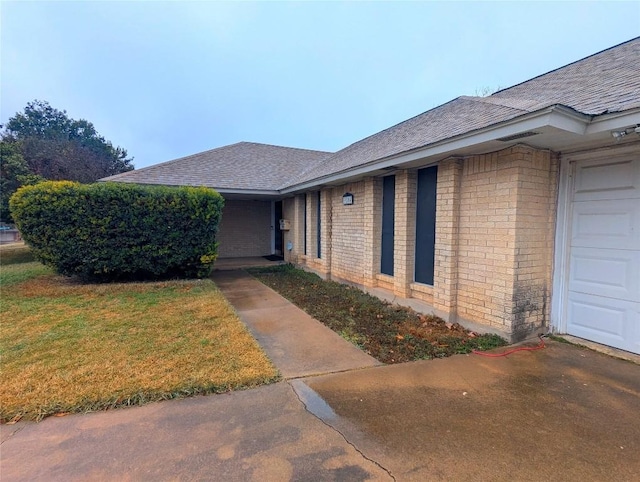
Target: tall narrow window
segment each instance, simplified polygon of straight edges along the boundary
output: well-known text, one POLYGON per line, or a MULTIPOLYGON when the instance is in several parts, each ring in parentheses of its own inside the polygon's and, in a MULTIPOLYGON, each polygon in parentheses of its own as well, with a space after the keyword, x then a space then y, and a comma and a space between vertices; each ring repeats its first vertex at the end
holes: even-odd
POLYGON ((305 192, 304 197, 304 207, 303 228, 303 243, 304 255, 307 255, 307 201, 307 195, 305 192))
POLYGON ((415 277, 416 282, 433 285, 434 279, 435 231, 436 205, 437 166, 426 168, 418 171, 417 190, 416 225, 415 277))
POLYGON ((394 275, 394 231, 395 209, 395 175, 383 177, 382 219, 381 259, 381 273, 392 276, 394 275))
POLYGON ((317 258, 321 258, 321 193, 319 190, 317 193, 317 231, 317 258))

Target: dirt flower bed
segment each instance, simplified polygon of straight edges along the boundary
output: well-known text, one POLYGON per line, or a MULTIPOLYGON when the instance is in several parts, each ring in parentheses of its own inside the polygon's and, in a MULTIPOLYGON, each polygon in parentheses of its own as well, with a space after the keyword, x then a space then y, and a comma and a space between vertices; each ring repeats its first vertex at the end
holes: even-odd
POLYGON ((454 354, 469 353, 472 349, 485 350, 505 345, 507 341, 496 335, 478 335, 457 324, 447 323, 438 317, 421 315, 410 309, 389 304, 356 288, 330 281, 324 281, 316 275, 287 265, 274 267, 250 269, 251 274, 333 330, 383 363, 399 363, 415 360, 449 356, 454 354))

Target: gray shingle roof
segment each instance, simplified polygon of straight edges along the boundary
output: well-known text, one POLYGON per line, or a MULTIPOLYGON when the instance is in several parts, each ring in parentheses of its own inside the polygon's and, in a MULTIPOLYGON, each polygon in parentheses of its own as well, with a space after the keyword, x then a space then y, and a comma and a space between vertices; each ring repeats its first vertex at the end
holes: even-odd
POLYGON ((640 107, 640 37, 601 52, 512 87, 499 91, 486 99, 490 101, 494 101, 529 110, 536 110, 555 104, 560 104, 570 107, 579 112, 590 115, 598 115, 640 107))
POLYGON ((463 96, 350 145, 327 158, 306 173, 305 181, 336 173, 451 138, 512 119, 518 116, 560 104, 589 115, 597 115, 640 107, 640 37, 628 42, 583 59, 487 97, 473 97, 463 96))
POLYGON ((640 37, 486 97, 460 97, 348 146, 335 153, 321 152, 242 142, 107 178, 114 181, 176 185, 202 185, 224 189, 278 190, 340 172, 423 147, 556 105, 564 105, 584 114, 595 116, 613 112, 619 112, 640 107, 640 37))
POLYGON ((309 150, 246 142, 240 142, 144 168, 135 170, 109 177, 104 179, 110 181, 149 184, 202 186, 220 189, 256 190, 277 190, 294 178, 298 178, 306 170, 328 156, 328 152, 309 150))

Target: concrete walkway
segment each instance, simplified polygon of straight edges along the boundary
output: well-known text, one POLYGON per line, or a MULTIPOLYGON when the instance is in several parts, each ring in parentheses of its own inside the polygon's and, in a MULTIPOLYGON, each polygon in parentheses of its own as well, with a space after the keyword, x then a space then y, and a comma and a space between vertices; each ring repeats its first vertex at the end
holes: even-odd
POLYGON ((213 273, 213 279, 225 296, 234 307, 239 316, 286 379, 365 368, 380 365, 377 360, 366 354, 278 294, 243 271, 221 271, 213 273))
POLYGON ((429 480, 554 481, 638 481, 640 474, 640 366, 574 346, 548 341, 545 350, 515 353, 506 358, 486 358, 474 355, 380 367, 364 355, 352 355, 351 346, 320 328, 319 323, 289 308, 287 302, 242 273, 215 276, 218 283, 288 380, 255 389, 85 415, 51 417, 38 424, 24 423, 1 427, 0 476, 1 481, 148 480, 302 481, 429 480))

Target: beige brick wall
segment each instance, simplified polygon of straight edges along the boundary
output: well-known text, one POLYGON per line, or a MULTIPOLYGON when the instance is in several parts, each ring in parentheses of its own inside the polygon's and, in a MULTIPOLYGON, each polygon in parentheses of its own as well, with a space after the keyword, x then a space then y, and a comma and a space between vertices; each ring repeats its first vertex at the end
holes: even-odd
POLYGON ((517 195, 517 203, 516 234, 514 264, 515 274, 511 312, 512 318, 512 330, 517 338, 526 334, 541 326, 549 326, 550 320, 552 277, 552 264, 554 249, 554 229, 556 217, 556 207, 559 160, 557 155, 547 152, 521 149, 515 152, 519 169, 519 181, 517 195))
MULTIPOLYGON (((283 247, 284 251, 283 254, 285 261, 294 263, 298 261, 291 250, 290 252, 287 248, 288 243, 291 242, 293 246, 298 244, 299 240, 296 236, 302 231, 295 228, 303 223, 303 219, 301 219, 299 209, 297 203, 297 199, 292 197, 293 198, 287 198, 282 200, 283 206, 283 219, 290 221, 290 231, 282 231, 283 239, 283 247)), ((276 229, 280 228, 276 225, 276 229)))
POLYGON ((364 179, 364 196, 362 200, 356 199, 356 203, 361 202, 363 213, 363 230, 364 234, 363 247, 363 271, 362 276, 365 284, 373 286, 385 284, 386 288, 393 290, 393 278, 385 277, 381 279, 379 276, 381 260, 381 233, 382 211, 382 189, 383 183, 381 178, 370 178, 364 179))
POLYGON ((323 275, 330 275, 331 263, 330 236, 331 238, 331 210, 330 195, 331 189, 325 189, 320 191, 321 195, 320 206, 321 226, 322 228, 320 233, 321 241, 320 257, 318 257, 317 246, 318 233, 317 229, 318 207, 318 196, 317 191, 307 193, 307 231, 306 235, 307 241, 307 254, 304 259, 304 263, 312 269, 323 275))
POLYGON ((517 202, 517 169, 513 164, 507 153, 503 152, 465 158, 460 190, 458 257, 457 255, 457 314, 462 318, 487 324, 502 330, 510 331, 510 320, 505 318, 505 308, 510 305, 514 272, 515 235, 515 221, 517 202))
POLYGON ((416 244, 415 236, 416 226, 417 180, 417 171, 396 171, 395 178, 395 208, 394 231, 394 293, 405 298, 411 296, 411 284, 414 279, 414 263, 416 244))
POLYGON ((263 256, 271 254, 271 201, 226 200, 217 238, 219 245, 218 253, 220 258, 263 256))
POLYGON ((373 233, 369 227, 365 227, 365 181, 343 185, 331 190, 332 231, 331 244, 331 275, 363 285, 365 281, 365 247, 367 236, 371 237, 373 233), (354 194, 354 205, 342 205, 342 195, 348 192, 354 194))
MULTIPOLYGON (((360 182, 322 189, 322 259, 315 259, 316 193, 310 193, 307 205, 308 229, 307 234, 308 256, 301 256, 302 246, 295 247, 292 259, 330 277, 370 287, 382 288, 401 298, 425 301, 425 312, 431 310, 449 319, 479 323, 519 339, 547 324, 549 319, 558 162, 553 153, 520 145, 489 154, 442 160, 438 170, 434 286, 414 283, 415 226, 417 175, 416 170, 400 170, 396 172, 394 277, 380 275, 382 178, 367 178, 360 182), (341 205, 344 192, 354 193, 355 205, 341 205)), ((296 236, 302 239, 302 230, 296 236)))
POLYGON ((455 318, 457 298, 458 280, 458 262, 460 238, 459 233, 460 207, 460 193, 464 161, 460 158, 450 158, 440 163, 438 169, 438 180, 436 198, 437 212, 434 269, 434 287, 432 293, 433 306, 440 312, 448 314, 450 318, 455 318))
POLYGON ((461 318, 482 323, 513 334, 515 340, 548 323, 556 197, 557 177, 557 161, 552 153, 520 145, 497 152, 465 159, 460 188, 459 229, 457 264, 457 313, 461 318))

